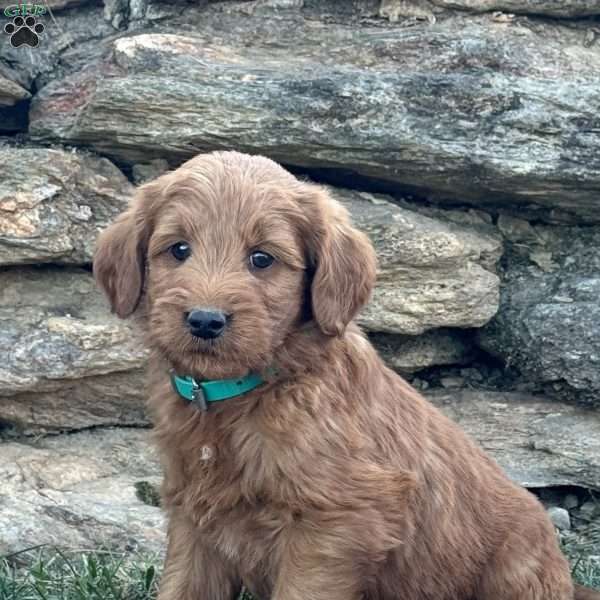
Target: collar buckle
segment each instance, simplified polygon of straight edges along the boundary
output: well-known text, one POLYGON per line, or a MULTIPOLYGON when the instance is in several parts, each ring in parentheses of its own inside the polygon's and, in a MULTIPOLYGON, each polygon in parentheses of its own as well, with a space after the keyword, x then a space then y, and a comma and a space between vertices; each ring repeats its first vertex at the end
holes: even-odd
POLYGON ((201 385, 196 382, 195 379, 192 379, 192 386, 193 384, 192 393, 192 398, 191 402, 200 410, 204 412, 208 411, 208 403, 206 397, 205 392, 201 385))

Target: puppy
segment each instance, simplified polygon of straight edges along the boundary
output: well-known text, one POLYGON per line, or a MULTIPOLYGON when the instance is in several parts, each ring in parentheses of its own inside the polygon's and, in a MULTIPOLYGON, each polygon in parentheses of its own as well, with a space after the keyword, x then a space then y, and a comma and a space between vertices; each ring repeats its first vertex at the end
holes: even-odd
POLYGON ((167 554, 159 600, 233 600, 243 585, 263 600, 573 600, 574 590, 567 562, 559 550, 552 525, 536 498, 510 481, 495 462, 385 364, 352 320, 368 300, 376 278, 376 258, 367 237, 352 227, 345 209, 318 186, 301 182, 269 159, 230 152, 203 154, 140 188, 127 211, 99 237, 93 273, 120 318, 136 314, 152 349, 149 404, 165 473, 162 497, 169 519, 167 554))

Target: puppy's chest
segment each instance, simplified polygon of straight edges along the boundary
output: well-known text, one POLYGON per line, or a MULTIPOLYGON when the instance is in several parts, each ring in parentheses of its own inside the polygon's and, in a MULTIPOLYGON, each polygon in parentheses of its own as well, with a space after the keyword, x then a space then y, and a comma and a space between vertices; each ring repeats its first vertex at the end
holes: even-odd
POLYGON ((188 491, 201 501, 209 504, 218 499, 222 500, 221 505, 227 506, 245 502, 252 504, 259 502, 275 501, 280 505, 290 488, 295 488, 294 480, 298 472, 298 467, 285 444, 279 443, 260 431, 249 427, 239 428, 229 431, 227 435, 216 435, 212 432, 205 432, 199 437, 194 456, 184 456, 186 476, 188 491))
POLYGON ((191 494, 209 504, 217 498, 222 500, 221 504, 226 506, 244 502, 255 504, 283 506, 293 504, 303 492, 310 492, 306 479, 311 480, 308 471, 317 466, 317 445, 305 443, 315 425, 290 410, 284 411, 283 401, 279 399, 277 405, 270 412, 261 407, 250 413, 246 412, 233 416, 226 412, 206 416, 193 433, 193 444, 187 445, 193 452, 184 452, 182 457, 186 464, 184 481, 192 486, 191 494))
POLYGON ((193 506, 196 512, 195 520, 202 532, 221 553, 227 559, 233 562, 242 574, 247 585, 254 581, 256 573, 264 574, 256 580, 256 585, 265 585, 264 572, 277 572, 286 532, 294 525, 303 491, 298 489, 296 477, 299 467, 294 466, 285 447, 276 447, 273 440, 258 431, 250 429, 231 431, 231 436, 220 439, 207 435, 198 450, 199 456, 187 466, 194 471, 194 477, 188 475, 186 493, 188 506, 193 506))

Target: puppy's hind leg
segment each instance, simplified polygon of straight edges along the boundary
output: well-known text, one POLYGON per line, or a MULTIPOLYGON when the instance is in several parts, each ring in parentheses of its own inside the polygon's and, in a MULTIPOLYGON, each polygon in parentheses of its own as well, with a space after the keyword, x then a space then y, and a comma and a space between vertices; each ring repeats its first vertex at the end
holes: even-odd
POLYGON ((476 600, 574 600, 574 591, 568 563, 558 548, 551 526, 538 523, 535 532, 519 531, 512 533, 487 566, 476 595, 476 600))
POLYGON ((189 520, 184 517, 172 515, 169 524, 168 536, 169 540, 164 572, 161 579, 158 600, 233 600, 241 590, 241 583, 226 560, 220 556, 216 549, 207 547, 202 541, 189 520))

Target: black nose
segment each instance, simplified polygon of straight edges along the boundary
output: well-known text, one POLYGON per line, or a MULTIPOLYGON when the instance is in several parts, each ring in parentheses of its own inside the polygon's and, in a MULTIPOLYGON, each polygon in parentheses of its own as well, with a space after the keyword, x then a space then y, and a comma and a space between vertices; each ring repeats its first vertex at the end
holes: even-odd
POLYGON ((199 337, 205 339, 212 339, 220 336, 225 328, 227 321, 227 315, 221 311, 210 309, 193 309, 186 315, 186 320, 191 332, 195 337, 199 337))

